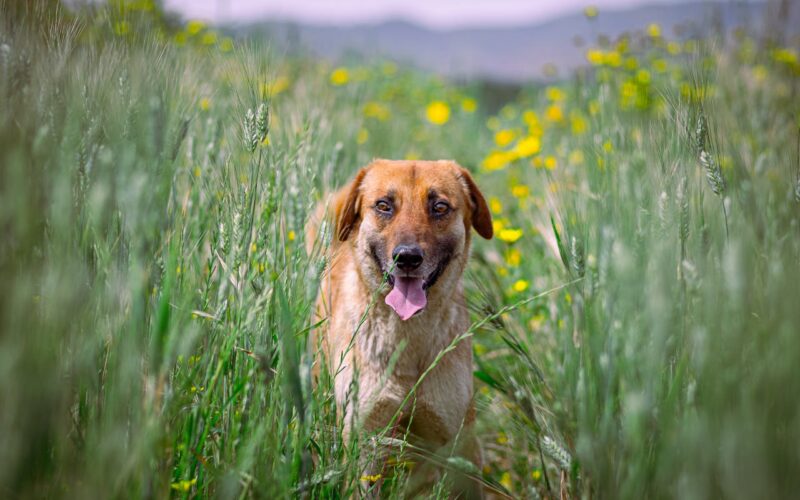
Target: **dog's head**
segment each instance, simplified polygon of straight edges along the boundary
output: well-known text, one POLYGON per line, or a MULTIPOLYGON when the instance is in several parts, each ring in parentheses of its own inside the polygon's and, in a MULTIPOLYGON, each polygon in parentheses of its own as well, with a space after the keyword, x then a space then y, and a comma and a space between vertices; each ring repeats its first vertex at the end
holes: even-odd
POLYGON ((399 161, 377 160, 359 171, 335 205, 337 234, 339 241, 347 241, 353 246, 360 275, 367 285, 376 289, 386 280, 390 290, 384 300, 405 320, 425 308, 430 294, 446 296, 457 286, 468 256, 471 227, 484 238, 491 239, 493 232, 491 216, 484 198, 468 172, 453 161, 399 161))

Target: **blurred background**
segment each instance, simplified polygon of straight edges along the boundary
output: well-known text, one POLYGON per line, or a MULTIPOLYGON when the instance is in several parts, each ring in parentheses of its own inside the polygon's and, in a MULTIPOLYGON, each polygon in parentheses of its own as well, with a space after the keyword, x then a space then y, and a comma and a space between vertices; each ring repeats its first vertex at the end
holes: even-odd
POLYGON ((657 22, 664 31, 663 36, 672 39, 701 38, 713 32, 731 32, 737 28, 752 30, 764 28, 764 33, 797 33, 800 28, 800 9, 790 9, 790 0, 767 1, 649 0, 463 0, 385 0, 370 2, 347 0, 332 2, 321 0, 282 1, 232 0, 164 0, 166 10, 183 19, 196 19, 218 25, 228 33, 239 37, 254 36, 268 38, 276 49, 290 53, 307 52, 336 62, 348 57, 383 57, 455 78, 478 78, 499 83, 513 83, 562 77, 587 63, 585 51, 600 35, 608 42, 626 33, 634 34, 657 22))

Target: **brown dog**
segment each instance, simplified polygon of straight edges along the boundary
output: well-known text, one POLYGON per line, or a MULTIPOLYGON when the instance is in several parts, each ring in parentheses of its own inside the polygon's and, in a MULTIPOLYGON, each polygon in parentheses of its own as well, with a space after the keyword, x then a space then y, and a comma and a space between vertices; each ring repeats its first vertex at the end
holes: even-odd
MULTIPOLYGON (((474 416, 471 342, 468 338, 455 345, 424 378, 405 406, 401 408, 409 393, 440 352, 470 326, 461 280, 470 251, 471 227, 487 240, 493 236, 492 220, 486 202, 468 172, 453 161, 402 161, 376 160, 358 172, 353 181, 328 199, 334 230, 328 256, 329 264, 317 305, 317 315, 328 320, 317 334, 323 357, 316 360, 316 371, 323 362, 333 377, 337 406, 344 416, 345 435, 357 424, 369 432, 396 422, 428 447, 438 448, 451 442, 459 435, 461 453, 480 468, 480 449, 470 432, 474 416), (358 397, 354 398, 354 376, 358 397), (391 419, 398 414, 403 416, 395 422, 391 419)), ((307 245, 310 252, 325 214, 325 202, 316 210, 307 227, 307 245)))

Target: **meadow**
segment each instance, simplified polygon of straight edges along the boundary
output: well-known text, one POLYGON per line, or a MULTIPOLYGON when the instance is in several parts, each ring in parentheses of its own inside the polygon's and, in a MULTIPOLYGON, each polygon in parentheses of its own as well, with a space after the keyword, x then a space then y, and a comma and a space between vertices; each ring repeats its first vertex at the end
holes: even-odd
MULTIPOLYGON (((523 87, 514 99, 496 108, 479 84, 458 84, 387 61, 348 60, 337 66, 308 57, 280 55, 259 41, 235 40, 198 21, 176 24, 146 0, 70 12, 54 2, 0 2, 0 385, 0 496, 7 498, 215 497, 226 498, 348 498, 359 489, 358 458, 365 436, 344 443, 328 385, 311 386, 308 340, 323 258, 304 252, 304 222, 317 201, 373 158, 451 158, 470 169, 492 205, 496 238, 476 242, 465 284, 472 316, 479 432, 484 452, 484 470, 470 471, 499 495, 528 498, 790 498, 800 491, 800 72, 797 46, 746 31, 678 40, 656 23, 620 39, 594 41, 587 48, 587 67, 575 74, 523 87)), ((379 484, 383 498, 401 497, 407 476, 406 458, 438 460, 445 469, 470 469, 467 463, 410 449, 389 461, 379 484)), ((446 498, 444 480, 430 495, 446 498)))

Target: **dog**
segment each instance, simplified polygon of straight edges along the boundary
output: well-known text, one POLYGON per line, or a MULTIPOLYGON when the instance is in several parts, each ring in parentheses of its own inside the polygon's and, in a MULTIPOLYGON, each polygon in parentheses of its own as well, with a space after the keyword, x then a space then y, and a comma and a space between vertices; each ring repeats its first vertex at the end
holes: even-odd
MULTIPOLYGON (((481 451, 472 430, 475 414, 473 403, 473 358, 470 338, 464 339, 443 355, 419 384, 420 377, 452 342, 469 328, 470 322, 462 287, 462 276, 469 257, 472 228, 485 239, 493 238, 492 218, 486 202, 469 172, 453 161, 376 160, 358 171, 350 183, 318 205, 306 227, 306 246, 311 254, 324 221, 333 232, 316 307, 317 318, 327 320, 311 336, 312 349, 318 346, 313 373, 319 374, 324 364, 332 378, 337 408, 344 417, 344 436, 349 436, 355 426, 372 433, 394 423, 430 449, 440 449, 459 438, 457 452, 481 470, 481 451), (358 388, 354 398, 354 381, 358 388)), ((477 486, 467 496, 482 496, 477 486)))

